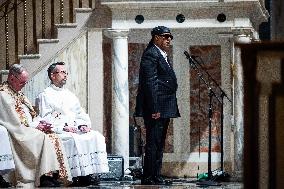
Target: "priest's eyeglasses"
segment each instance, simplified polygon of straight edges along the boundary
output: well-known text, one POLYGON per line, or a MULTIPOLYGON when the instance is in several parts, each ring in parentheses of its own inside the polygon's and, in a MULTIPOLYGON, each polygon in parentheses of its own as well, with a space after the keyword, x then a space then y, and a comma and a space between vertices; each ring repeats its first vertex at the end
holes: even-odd
POLYGON ((68 72, 64 70, 60 71, 59 71, 52 73, 55 74, 59 74, 59 73, 63 74, 68 75, 68 72))
POLYGON ((20 78, 15 74, 12 75, 18 80, 18 81, 21 85, 25 85, 29 82, 27 81, 25 81, 20 78))

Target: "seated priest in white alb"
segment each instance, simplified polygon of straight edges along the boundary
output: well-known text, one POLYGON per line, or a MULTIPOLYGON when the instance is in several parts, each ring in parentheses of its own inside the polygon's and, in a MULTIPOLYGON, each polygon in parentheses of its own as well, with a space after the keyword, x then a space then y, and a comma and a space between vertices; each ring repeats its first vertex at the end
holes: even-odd
POLYGON ((106 149, 105 139, 103 135, 97 131, 91 130, 91 122, 88 114, 83 109, 80 104, 79 100, 74 94, 63 87, 66 83, 68 74, 66 70, 63 62, 56 62, 49 66, 48 71, 48 76, 51 81, 51 85, 45 89, 42 93, 40 93, 36 101, 37 107, 38 105, 39 114, 42 118, 51 123, 55 132, 59 135, 63 142, 68 159, 74 186, 84 186, 96 184, 97 180, 93 176, 101 173, 105 173, 109 171, 106 149))
POLYGON ((11 184, 9 182, 5 181, 2 175, 4 175, 8 173, 12 170, 15 169, 15 166, 12 153, 11 148, 10 142, 7 130, 5 127, 1 126, 1 122, 0 125, 0 147, 1 145, 0 152, 0 188, 6 188, 11 187, 11 184))

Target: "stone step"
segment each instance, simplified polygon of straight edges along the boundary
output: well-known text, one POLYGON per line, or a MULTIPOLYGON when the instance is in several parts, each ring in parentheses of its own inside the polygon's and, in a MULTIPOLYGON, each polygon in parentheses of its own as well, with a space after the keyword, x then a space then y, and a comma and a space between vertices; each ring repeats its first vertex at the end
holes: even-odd
POLYGON ((89 17, 92 12, 92 8, 75 8, 75 17, 76 23, 70 23, 56 24, 57 35, 56 39, 37 39, 38 47, 38 54, 23 55, 19 55, 20 64, 23 64, 30 74, 30 79, 37 73, 51 60, 60 52, 65 48, 84 31, 84 27, 89 17))

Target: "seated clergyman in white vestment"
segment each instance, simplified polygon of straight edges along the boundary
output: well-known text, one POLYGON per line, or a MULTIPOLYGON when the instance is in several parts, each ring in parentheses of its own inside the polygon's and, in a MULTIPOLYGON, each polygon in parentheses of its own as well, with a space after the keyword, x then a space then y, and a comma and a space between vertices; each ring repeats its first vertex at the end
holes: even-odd
POLYGON ((65 69, 64 62, 58 62, 51 65, 48 69, 48 76, 51 81, 51 85, 42 92, 37 99, 37 104, 40 117, 51 123, 53 127, 52 130, 58 133, 63 142, 68 159, 72 177, 74 177, 73 182, 74 186, 84 186, 94 184, 96 184, 89 180, 94 178, 90 175, 109 172, 105 140, 103 135, 97 131, 91 130, 91 122, 88 114, 83 109, 80 104, 79 100, 74 94, 63 87, 66 83, 68 74, 65 69))
POLYGON ((1 126, 0 127, 0 188, 6 188, 12 186, 7 181, 6 182, 2 176, 3 175, 8 173, 12 170, 15 169, 15 166, 12 153, 11 148, 10 142, 7 130, 5 127, 1 126))
POLYGON ((25 95, 21 91, 28 81, 29 75, 27 71, 19 64, 15 64, 10 67, 7 82, 0 84, 0 105, 1 109, 0 114, 0 125, 6 128, 9 134, 12 154, 15 165, 15 173, 12 179, 13 184, 17 186, 30 187, 40 186, 45 187, 56 187, 60 186, 60 182, 54 177, 56 170, 60 179, 67 182, 72 180, 65 153, 64 153, 61 141, 50 129, 50 125, 42 121, 40 122, 36 121, 36 129, 31 127, 34 123, 29 122, 37 115, 31 104, 25 95))

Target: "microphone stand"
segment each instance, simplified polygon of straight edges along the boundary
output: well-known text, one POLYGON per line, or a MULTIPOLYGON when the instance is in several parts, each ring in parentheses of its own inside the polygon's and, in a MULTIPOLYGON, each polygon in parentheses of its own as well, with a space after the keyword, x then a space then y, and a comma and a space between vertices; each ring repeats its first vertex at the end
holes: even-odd
POLYGON ((221 92, 221 97, 227 96, 225 97, 229 100, 228 101, 232 102, 231 100, 224 91, 219 85, 216 81, 208 72, 205 68, 202 68, 204 67, 200 64, 199 60, 198 62, 195 58, 192 58, 186 51, 186 56, 189 56, 194 63, 195 63, 200 67, 203 72, 205 72, 210 79, 211 80, 213 81, 216 86, 221 92))
POLYGON ((223 144, 223 129, 224 125, 223 124, 224 117, 223 108, 224 110, 223 105, 225 92, 224 94, 222 91, 221 96, 221 127, 220 125, 221 129, 221 143, 220 141, 221 145, 221 171, 223 175, 224 171, 224 169, 223 171, 224 168, 223 163, 224 165, 223 160, 224 155, 223 144))
POLYGON ((209 79, 214 82, 215 86, 219 89, 221 93, 220 98, 221 96, 221 100, 217 100, 220 102, 221 106, 221 139, 220 144, 221 142, 221 174, 224 174, 224 163, 223 158, 224 158, 223 141, 223 135, 224 137, 223 130, 224 126, 223 122, 224 118, 223 108, 224 104, 224 97, 226 97, 228 101, 232 103, 232 101, 227 95, 224 90, 220 87, 213 77, 208 73, 206 69, 204 69, 200 62, 196 60, 197 59, 191 57, 188 52, 185 51, 184 53, 188 59, 189 59, 194 63, 195 63, 196 69, 198 65, 202 71, 206 73, 209 79))
POLYGON ((209 101, 208 113, 209 123, 208 121, 209 129, 208 154, 208 180, 195 183, 198 185, 215 186, 219 186, 220 184, 211 180, 212 179, 211 162, 211 149, 212 127, 212 102, 213 96, 220 102, 219 98, 218 97, 214 91, 212 89, 208 82, 203 78, 203 74, 199 71, 199 69, 196 64, 190 56, 187 56, 187 54, 185 54, 189 61, 190 66, 196 71, 198 76, 203 82, 207 87, 208 91, 209 101))

